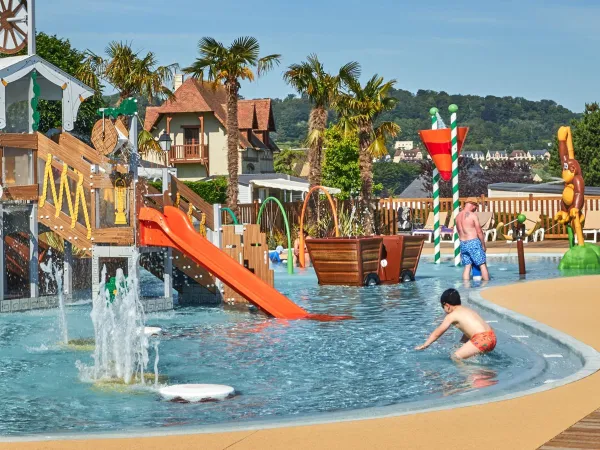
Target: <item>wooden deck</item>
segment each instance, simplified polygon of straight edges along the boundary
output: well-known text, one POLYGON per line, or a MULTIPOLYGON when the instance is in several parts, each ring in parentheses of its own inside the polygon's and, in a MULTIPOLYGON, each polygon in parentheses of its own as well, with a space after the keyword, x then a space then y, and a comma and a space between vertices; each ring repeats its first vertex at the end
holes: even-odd
POLYGON ((587 449, 600 449, 600 409, 598 409, 558 435, 539 448, 539 450, 553 450, 562 449, 566 450, 587 449))

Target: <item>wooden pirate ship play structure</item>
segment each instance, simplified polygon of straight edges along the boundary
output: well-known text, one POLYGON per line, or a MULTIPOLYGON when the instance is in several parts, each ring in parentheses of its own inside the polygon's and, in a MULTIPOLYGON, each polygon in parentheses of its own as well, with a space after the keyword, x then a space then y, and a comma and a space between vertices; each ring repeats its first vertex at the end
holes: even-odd
MULTIPOLYGON (((341 285, 362 286, 384 284, 391 284, 407 281, 414 281, 425 237, 419 236, 400 235, 390 236, 368 236, 340 237, 336 209, 332 200, 326 189, 320 186, 316 186, 310 190, 305 199, 300 219, 300 229, 304 228, 304 218, 310 196, 313 192, 322 191, 328 199, 334 218, 335 237, 312 239, 306 239, 306 245, 312 263, 318 278, 319 284, 326 285, 341 285)), ((299 257, 300 265, 305 266, 304 243, 302 233, 300 233, 299 257)))

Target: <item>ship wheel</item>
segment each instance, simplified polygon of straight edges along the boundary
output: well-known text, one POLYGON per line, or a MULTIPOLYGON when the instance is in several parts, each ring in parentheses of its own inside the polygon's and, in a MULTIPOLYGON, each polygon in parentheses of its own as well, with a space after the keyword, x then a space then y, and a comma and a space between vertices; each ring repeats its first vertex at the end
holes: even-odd
POLYGON ((0 0, 0 53, 9 54, 15 54, 24 48, 27 44, 27 0, 0 0))

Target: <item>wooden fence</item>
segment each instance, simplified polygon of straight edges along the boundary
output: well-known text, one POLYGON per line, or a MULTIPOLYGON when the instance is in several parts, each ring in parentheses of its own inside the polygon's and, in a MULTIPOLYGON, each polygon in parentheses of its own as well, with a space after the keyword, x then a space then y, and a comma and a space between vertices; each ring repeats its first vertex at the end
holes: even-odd
MULTIPOLYGON (((478 198, 480 207, 478 211, 493 212, 494 226, 500 222, 507 223, 515 219, 519 213, 531 211, 540 214, 543 228, 547 231, 545 237, 549 239, 563 239, 567 238, 566 226, 557 225, 553 218, 556 213, 561 210, 561 196, 538 197, 530 195, 526 197, 495 197, 491 198, 483 196, 478 198)), ((380 199, 378 209, 381 226, 386 229, 388 233, 397 233, 397 213, 399 208, 410 208, 413 224, 419 226, 426 223, 429 213, 433 211, 433 198, 407 198, 393 199, 380 199)), ((587 196, 586 200, 585 211, 600 210, 600 197, 587 196)), ((441 198, 440 203, 440 211, 452 211, 452 198, 441 198)), ((460 198, 461 206, 464 205, 465 198, 460 198)), ((450 214, 448 220, 451 221, 450 214)))
MULTIPOLYGON (((541 226, 546 230, 545 237, 549 239, 567 239, 566 226, 557 225, 553 218, 560 209, 561 196, 538 197, 531 195, 527 197, 511 197, 491 198, 483 196, 478 198, 481 211, 493 213, 494 220, 493 227, 500 222, 507 223, 515 219, 519 213, 528 211, 539 212, 542 222, 541 226)), ((396 234, 398 230, 398 208, 410 208, 413 227, 420 227, 426 223, 428 215, 433 212, 433 198, 388 198, 374 201, 373 206, 375 213, 375 225, 377 234, 396 234)), ((284 222, 278 206, 274 203, 270 203, 265 207, 261 221, 261 231, 267 233, 276 230, 284 234, 284 222)), ((257 202, 250 204, 239 204, 239 223, 256 223, 258 213, 261 205, 257 202)), ((283 203, 291 228, 298 226, 303 202, 283 203)), ((585 211, 600 210, 600 196, 587 196, 586 201, 585 211)), ((452 198, 441 198, 440 203, 440 211, 452 212, 452 198)), ((338 212, 344 208, 349 212, 352 208, 352 201, 335 201, 338 212)), ((224 224, 231 224, 231 218, 223 211, 222 219, 224 224)), ((323 201, 321 208, 322 214, 328 214, 329 206, 323 201)), ((460 198, 461 206, 464 205, 465 198, 460 198)), ((448 221, 452 220, 449 213, 448 221)))
MULTIPOLYGON (((261 232, 269 233, 276 230, 284 234, 285 232, 284 220, 279 207, 275 202, 270 202, 265 207, 262 214, 261 223, 261 232)), ((242 204, 238 205, 238 221, 241 223, 256 223, 261 204, 258 201, 251 204, 242 204)), ((288 219, 291 231, 299 226, 301 212, 303 205, 303 201, 282 203, 288 219)), ((338 215, 343 210, 349 213, 353 206, 352 201, 340 201, 334 198, 334 202, 338 215)), ((326 199, 319 199, 319 216, 324 218, 330 216, 330 205, 326 199)), ((226 212, 222 210, 222 224, 232 224, 231 216, 226 212)), ((309 210, 316 208, 316 203, 312 201, 309 205, 309 210)), ((374 207, 378 206, 374 203, 374 207)))

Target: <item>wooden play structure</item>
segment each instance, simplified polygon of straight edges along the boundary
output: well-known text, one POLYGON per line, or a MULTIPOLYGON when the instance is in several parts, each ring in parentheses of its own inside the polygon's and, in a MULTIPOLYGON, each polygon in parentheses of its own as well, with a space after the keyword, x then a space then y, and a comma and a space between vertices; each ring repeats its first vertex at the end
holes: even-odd
POLYGON ((78 266, 86 270, 76 280, 88 279, 94 296, 98 292, 102 267, 107 266, 109 278, 119 266, 128 275, 144 267, 164 282, 164 296, 146 301, 146 312, 173 308, 173 290, 178 291, 181 304, 219 304, 223 293, 234 306, 248 305, 247 298, 267 314, 287 318, 309 317, 307 313, 273 289, 273 273, 269 270, 266 240, 257 225, 221 228, 219 205, 208 204, 165 168, 161 170, 162 187, 159 191, 138 174, 137 144, 139 124, 135 99, 124 99, 117 108, 106 108, 99 111, 100 118, 92 130, 92 148, 69 133, 73 129, 80 103, 94 94, 94 90, 35 55, 34 0, 23 0, 1 8, 14 19, 1 24, 7 36, 12 29, 27 27, 27 39, 20 30, 17 42, 6 39, 0 53, 13 54, 28 45, 28 55, 0 58, 0 172, 2 184, 0 191, 0 274, 0 311, 10 312, 55 305, 41 298, 47 294, 54 294, 46 277, 50 258, 59 263, 63 278, 63 290, 67 300, 72 293, 74 271, 78 266), (62 100, 62 128, 46 135, 38 132, 40 116, 38 105, 40 100, 62 100), (7 106, 24 101, 27 118, 24 124, 15 123, 16 118, 6 116, 7 106), (179 228, 169 229, 168 239, 158 231, 168 218, 176 222, 179 228), (177 233, 185 234, 187 241, 197 240, 196 248, 188 246, 177 233), (225 250, 237 261, 234 266, 226 254, 219 250, 223 241, 225 250), (197 248, 205 248, 205 254, 197 254, 197 248), (228 277, 236 272, 235 281, 228 277), (260 295, 270 298, 262 302, 260 295))
MULTIPOLYGON (((252 224, 246 224, 244 225, 224 225, 222 228, 222 240, 221 247, 225 253, 248 269, 262 280, 271 286, 274 286, 274 274, 269 264, 268 249, 265 233, 260 233, 260 225, 252 224)), ((237 292, 229 286, 225 285, 222 292, 223 302, 230 307, 246 309, 250 303, 247 298, 237 292)))

